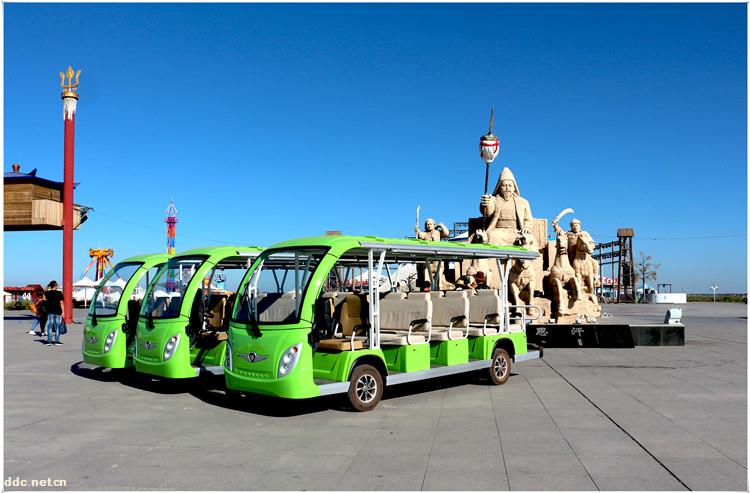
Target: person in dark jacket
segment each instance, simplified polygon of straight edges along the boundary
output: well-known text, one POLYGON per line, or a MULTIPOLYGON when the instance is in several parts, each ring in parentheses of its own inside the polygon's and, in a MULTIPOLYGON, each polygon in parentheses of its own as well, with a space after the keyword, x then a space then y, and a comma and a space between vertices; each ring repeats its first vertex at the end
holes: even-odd
POLYGON ((44 294, 46 300, 45 305, 48 316, 47 341, 45 345, 50 346, 62 343, 60 339, 60 333, 63 323, 64 311, 63 294, 57 289, 58 285, 56 281, 51 281, 48 286, 48 290, 44 294), (52 340, 54 336, 54 341, 52 340))

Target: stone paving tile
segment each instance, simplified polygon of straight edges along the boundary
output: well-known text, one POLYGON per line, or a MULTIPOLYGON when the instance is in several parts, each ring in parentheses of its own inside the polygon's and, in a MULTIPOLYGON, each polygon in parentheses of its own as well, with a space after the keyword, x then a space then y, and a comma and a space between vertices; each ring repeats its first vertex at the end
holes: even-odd
POLYGON ((586 475, 575 473, 562 473, 548 474, 537 472, 510 476, 510 487, 511 491, 595 491, 599 489, 592 479, 586 475))
POLYGON ((684 491, 686 488, 671 476, 662 476, 658 478, 643 477, 636 471, 629 471, 629 473, 621 477, 613 476, 596 476, 596 484, 601 491, 684 491))
POLYGON ((336 485, 334 489, 353 490, 418 490, 422 489, 427 463, 427 457, 423 455, 417 455, 397 450, 390 454, 385 455, 372 455, 365 453, 358 455, 347 469, 336 485))

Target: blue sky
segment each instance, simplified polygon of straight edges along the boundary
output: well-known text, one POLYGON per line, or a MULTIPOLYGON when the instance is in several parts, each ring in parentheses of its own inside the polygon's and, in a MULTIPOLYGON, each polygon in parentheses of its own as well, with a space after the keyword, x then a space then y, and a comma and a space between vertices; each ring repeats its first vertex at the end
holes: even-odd
MULTIPOLYGON (((179 211, 176 250, 219 244, 269 244, 293 237, 322 234, 326 230, 397 237, 413 234, 415 208, 449 225, 476 215, 484 181, 484 165, 478 156, 478 139, 487 129, 489 109, 496 106, 495 133, 501 138, 501 154, 492 166, 491 184, 505 165, 511 167, 535 217, 551 218, 568 206, 598 242, 614 240, 618 227, 635 227, 634 248, 660 261, 659 282, 671 282, 675 291, 706 292, 713 281, 725 292, 746 292, 747 250, 746 4, 457 5, 308 5, 5 4, 4 169, 16 162, 46 178, 62 180, 63 125, 58 73, 70 65, 81 71, 76 129, 76 201, 96 209, 75 236, 75 278, 86 268, 89 247, 113 247, 116 261, 131 255, 166 249, 164 210, 172 196, 179 211)), ((60 280, 62 232, 4 233, 5 285, 60 280)))

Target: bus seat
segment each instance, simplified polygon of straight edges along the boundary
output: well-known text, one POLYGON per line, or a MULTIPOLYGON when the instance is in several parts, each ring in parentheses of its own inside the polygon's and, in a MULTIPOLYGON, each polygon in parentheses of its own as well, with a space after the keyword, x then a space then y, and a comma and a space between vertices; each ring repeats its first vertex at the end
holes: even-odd
POLYGON ((399 297, 386 298, 380 301, 380 324, 381 328, 380 343, 384 345, 405 345, 429 342, 431 330, 430 321, 432 317, 432 302, 428 293, 410 293, 406 299, 399 297), (427 336, 423 335, 426 330, 427 336), (415 333, 422 332, 422 334, 415 333))
POLYGON ((358 294, 347 293, 341 306, 341 313, 339 321, 341 332, 344 337, 351 336, 354 328, 359 325, 362 325, 364 322, 362 318, 362 300, 358 294))
POLYGON ((500 314, 501 310, 500 298, 495 290, 485 290, 477 290, 476 295, 468 297, 469 305, 469 335, 473 336, 477 336, 497 334, 501 320, 500 314))
MULTIPOLYGON (((357 327, 364 329, 366 326, 362 318, 362 299, 359 295, 351 293, 337 293, 332 300, 336 311, 338 311, 338 320, 334 320, 336 326, 333 338, 320 340, 318 344, 318 349, 323 349, 343 351, 352 350, 352 334, 357 327), (338 306, 336 306, 336 298, 341 298, 338 301, 338 306)), ((367 336, 363 335, 354 335, 354 349, 362 349, 367 336)))
POLYGON ((335 336, 338 329, 338 323, 341 313, 341 306, 347 294, 335 291, 323 292, 316 303, 315 313, 316 321, 315 323, 318 328, 318 333, 323 336, 324 340, 335 336))
POLYGON ((447 291, 443 297, 432 296, 432 318, 433 340, 452 340, 466 338, 468 335, 468 330, 460 330, 469 328, 469 303, 465 291, 447 291))
POLYGON ((160 317, 165 315, 168 311, 171 298, 167 296, 164 296, 156 298, 155 307, 153 311, 154 315, 160 317))
POLYGON ((212 329, 220 329, 223 327, 227 300, 227 296, 219 294, 212 294, 209 299, 206 314, 206 320, 212 329))
POLYGON ((281 294, 275 293, 269 293, 263 299, 258 301, 259 318, 261 322, 270 320, 281 321, 291 320, 295 314, 296 306, 296 301, 294 292, 281 294))

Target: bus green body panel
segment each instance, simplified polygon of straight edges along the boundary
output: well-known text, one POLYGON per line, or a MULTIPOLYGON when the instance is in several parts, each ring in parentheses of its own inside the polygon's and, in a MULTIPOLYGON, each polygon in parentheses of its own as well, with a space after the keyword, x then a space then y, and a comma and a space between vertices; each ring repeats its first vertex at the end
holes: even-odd
POLYGON ((468 341, 469 349, 469 356, 471 360, 486 360, 491 359, 496 346, 500 340, 505 340, 509 343, 512 343, 513 350, 511 356, 527 353, 527 344, 525 331, 518 331, 520 332, 503 333, 492 335, 476 337, 470 337, 468 341))
POLYGON ((248 391, 268 395, 295 399, 314 397, 321 395, 318 386, 314 384, 312 376, 313 360, 311 348, 307 343, 310 328, 279 328, 263 331, 261 337, 256 337, 244 326, 231 322, 229 333, 229 342, 232 353, 232 361, 227 363, 224 373, 228 388, 240 391, 248 391), (302 343, 297 364, 286 376, 278 377, 280 357, 289 347, 302 343))
POLYGON ((387 346, 382 348, 383 353, 388 371, 407 372, 412 372, 430 369, 430 344, 414 344, 416 345, 396 346, 387 346))
POLYGON ((430 342, 430 363, 434 365, 449 366, 469 363, 468 339, 457 339, 459 340, 437 341, 430 342))
MULTIPOLYGON (((133 351, 133 343, 127 348, 127 335, 122 328, 126 321, 127 309, 127 300, 130 300, 136 287, 144 275, 155 266, 166 262, 169 258, 167 254, 148 254, 126 258, 117 265, 128 263, 143 263, 140 267, 135 271, 125 286, 120 299, 126 303, 118 303, 116 315, 109 317, 97 316, 97 324, 94 326, 92 314, 95 308, 93 304, 89 309, 89 313, 84 326, 82 348, 82 355, 85 363, 113 369, 127 368, 133 365, 132 355, 133 351), (115 334, 115 338, 109 350, 105 352, 105 340, 111 332, 115 334)), ((98 292, 98 288, 93 297, 95 302, 98 292)))
POLYGON ((200 366, 204 367, 217 366, 224 366, 226 354, 226 341, 220 341, 213 337, 206 337, 198 340, 190 349, 190 359, 193 366, 200 366))
POLYGON ((358 361, 364 357, 375 357, 383 363, 383 367, 387 365, 383 351, 375 349, 360 349, 353 351, 349 350, 345 351, 327 353, 318 351, 314 356, 314 367, 313 374, 314 378, 342 382, 348 381, 350 376, 351 371, 358 361))
MULTIPOLYGON (((201 286, 202 279, 222 260, 240 255, 245 252, 261 252, 263 248, 252 246, 224 246, 193 249, 181 253, 171 258, 176 259, 184 257, 206 256, 207 258, 195 272, 185 289, 178 317, 153 320, 153 328, 149 327, 149 318, 141 314, 138 321, 136 336, 136 347, 133 360, 137 371, 163 378, 181 379, 197 377, 199 366, 219 366, 223 363, 226 350, 226 341, 221 341, 210 349, 200 351, 190 347, 190 341, 186 329, 190 321, 190 315, 196 294, 201 286), (170 338, 179 334, 179 342, 171 357, 165 361, 163 357, 166 345, 170 338)), ((143 299, 147 299, 151 292, 152 285, 143 299)))
POLYGON ((148 322, 139 318, 134 357, 135 368, 139 372, 165 378, 179 379, 197 377, 197 372, 192 363, 188 337, 185 331, 189 317, 180 315, 177 319, 154 320, 154 329, 148 329, 148 322), (166 344, 170 338, 179 334, 179 341, 177 347, 172 355, 168 360, 164 361, 163 356, 166 344))
POLYGON ((91 325, 91 320, 87 319, 83 332, 82 355, 85 363, 108 368, 118 369, 132 366, 132 348, 126 348, 126 335, 122 328, 126 318, 118 316, 105 322, 99 322, 95 327, 91 325), (110 333, 116 334, 115 339, 108 352, 104 352, 105 340, 110 333))

